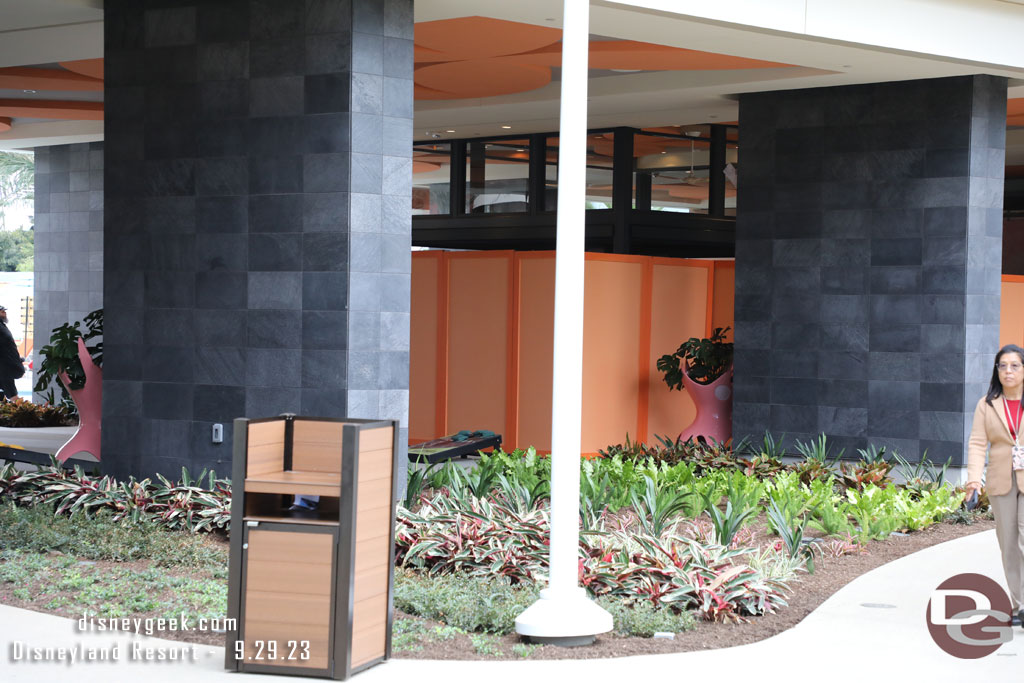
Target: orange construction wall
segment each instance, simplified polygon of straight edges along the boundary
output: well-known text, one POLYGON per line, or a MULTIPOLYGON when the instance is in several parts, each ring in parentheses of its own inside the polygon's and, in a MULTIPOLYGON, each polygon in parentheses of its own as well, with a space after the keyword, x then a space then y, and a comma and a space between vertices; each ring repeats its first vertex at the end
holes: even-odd
POLYGON ((595 453, 611 444, 621 443, 628 433, 634 440, 638 432, 638 405, 640 400, 638 362, 642 332, 641 328, 642 290, 644 271, 644 257, 591 254, 587 260, 585 274, 582 420, 581 446, 584 453, 595 453))
POLYGON ((512 252, 455 252, 448 255, 448 303, 447 411, 445 428, 439 436, 463 429, 488 429, 502 434, 506 433, 507 370, 511 337, 512 277, 512 252))
POLYGON ((1012 275, 1003 275, 1001 292, 1000 329, 1000 347, 1010 343, 1024 346, 1024 276, 1012 275))
POLYGON ((446 308, 440 300, 440 284, 442 280, 442 271, 446 263, 443 252, 417 252, 414 256, 411 283, 411 306, 410 335, 412 342, 410 346, 410 406, 416 406, 409 414, 409 437, 411 443, 418 443, 433 437, 443 426, 443 421, 438 423, 445 411, 438 409, 445 401, 438 401, 439 382, 444 365, 438 362, 439 347, 443 339, 439 333, 442 327, 447 328, 446 308))
POLYGON ((554 259, 549 252, 520 253, 517 258, 519 295, 518 393, 515 402, 517 406, 517 428, 514 434, 506 435, 505 442, 510 448, 513 443, 524 448, 531 445, 542 451, 550 451, 551 445, 552 381, 553 363, 554 282, 555 264, 554 259))
MULTIPOLYGON (((543 453, 550 450, 554 296, 554 252, 459 252, 425 251, 413 253, 410 367, 410 443, 416 443, 464 429, 490 429, 503 434, 505 449, 533 446, 543 453)), ((673 259, 587 253, 585 284, 582 452, 591 453, 629 437, 650 443, 656 434, 675 437, 696 415, 687 393, 667 390, 655 361, 690 337, 708 335, 714 327, 733 327, 735 269, 732 261, 673 259)), ((1024 342, 1024 276, 1002 276, 1000 345, 1024 342)))
MULTIPOLYGON (((555 258, 553 252, 424 252, 413 252, 413 285, 410 362, 410 442, 418 442, 467 429, 490 429, 503 435, 505 449, 533 446, 542 452, 550 451, 555 258)), ((713 327, 732 327, 734 269, 731 261, 688 260, 588 253, 586 258, 584 318, 582 452, 593 453, 628 437, 650 442, 654 434, 677 435, 696 413, 686 392, 669 392, 655 366, 658 356, 674 351, 685 338, 707 335, 713 327)))
POLYGON ((684 261, 673 259, 655 259, 653 266, 652 305, 652 318, 650 338, 650 361, 647 367, 649 395, 648 422, 643 438, 649 442, 656 435, 676 436, 693 421, 696 411, 693 401, 685 391, 670 391, 656 365, 658 358, 674 352, 682 342, 692 337, 702 337, 707 334, 708 324, 707 305, 712 261, 684 261))

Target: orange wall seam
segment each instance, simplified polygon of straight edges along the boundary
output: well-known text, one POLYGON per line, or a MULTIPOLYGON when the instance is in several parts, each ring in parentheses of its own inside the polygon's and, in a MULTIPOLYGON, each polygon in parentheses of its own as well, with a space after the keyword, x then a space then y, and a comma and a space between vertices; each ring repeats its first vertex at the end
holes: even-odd
POLYGON ((640 337, 638 364, 638 378, 639 382, 637 428, 637 438, 646 442, 649 438, 648 430, 649 420, 650 383, 648 370, 652 361, 650 348, 651 344, 651 339, 653 284, 653 259, 646 259, 643 263, 643 270, 641 290, 641 321, 639 333, 640 337))
POLYGON ((507 373, 507 391, 505 435, 502 441, 515 445, 518 441, 519 368, 520 328, 520 267, 521 255, 512 251, 510 271, 510 292, 508 329, 509 335, 509 343, 507 373))
POLYGON ((449 295, 449 252, 440 252, 441 259, 438 271, 438 308, 437 375, 436 433, 435 438, 447 434, 448 364, 448 339, 449 317, 448 307, 449 295))

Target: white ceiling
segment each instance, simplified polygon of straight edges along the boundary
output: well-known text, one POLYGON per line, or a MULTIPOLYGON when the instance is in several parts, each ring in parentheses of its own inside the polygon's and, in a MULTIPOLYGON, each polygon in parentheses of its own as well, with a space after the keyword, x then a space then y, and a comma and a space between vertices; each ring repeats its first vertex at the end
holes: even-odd
MULTIPOLYGON (((972 17, 979 22, 999 15, 1001 23, 989 26, 996 38, 1024 23, 1024 6, 1004 0, 860 0, 856 3, 838 3, 833 0, 733 0, 730 4, 699 5, 671 0, 592 1, 591 33, 605 37, 649 42, 791 64, 800 68, 688 72, 596 73, 588 86, 591 127, 676 125, 737 119, 736 97, 739 93, 985 73, 1004 75, 1011 79, 1011 97, 1024 97, 1024 40, 1007 41, 1004 51, 986 51, 1005 63, 981 62, 956 55, 975 55, 968 46, 930 47, 928 35, 944 36, 952 17, 972 17), (907 42, 933 50, 931 55, 893 48, 900 28, 906 28, 907 42), (855 44, 834 37, 857 29, 876 44, 855 44), (905 11, 893 17, 916 17, 914 26, 904 27, 886 16, 889 7, 905 11), (725 12, 742 12, 746 26, 721 20, 725 12), (682 16, 658 7, 682 8, 705 16, 682 16), (905 10, 918 8, 916 16, 905 10)), ((102 0, 0 0, 0 67, 102 57, 102 0)), ((558 127, 558 81, 543 88, 525 93, 481 99, 416 102, 414 128, 417 139, 429 131, 449 137, 552 131, 558 127)), ((475 15, 559 27, 561 20, 561 0, 415 0, 416 22, 475 15)), ((69 122, 37 123, 29 133, 33 146, 47 141, 46 127, 52 128, 51 144, 69 142, 69 122)), ((0 147, 28 146, 16 129, 0 135, 0 147)), ((962 33, 964 40, 985 41, 987 36, 962 33)), ((89 134, 77 129, 74 140, 89 134)), ((1012 156, 1024 158, 1015 145, 1012 156)))

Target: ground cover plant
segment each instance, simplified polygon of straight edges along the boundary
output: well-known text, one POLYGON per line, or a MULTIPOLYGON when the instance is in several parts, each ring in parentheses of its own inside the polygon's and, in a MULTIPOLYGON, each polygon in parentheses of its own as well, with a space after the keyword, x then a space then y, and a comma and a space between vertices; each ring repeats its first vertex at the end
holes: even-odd
MULTIPOLYGON (((56 515, 52 504, 43 503, 31 507, 17 506, 9 499, 0 501, 0 594, 15 604, 32 605, 75 620, 87 615, 115 618, 122 617, 185 618, 194 626, 204 619, 212 622, 225 617, 227 604, 227 544, 211 535, 168 531, 151 522, 136 523, 114 521, 112 512, 101 511, 89 516, 81 514, 70 517, 56 515)), ((209 642, 216 642, 216 634, 206 633, 209 642)))
MULTIPOLYGON (((946 518, 971 524, 979 514, 960 509, 960 492, 940 482, 942 467, 910 463, 872 448, 857 462, 835 468, 826 440, 815 440, 810 460, 828 462, 829 469, 805 478, 806 467, 783 464, 781 442, 767 434, 756 446, 661 440, 652 446, 632 443, 581 463, 579 583, 613 615, 616 632, 623 637, 700 631, 702 623, 754 623, 778 618, 809 575, 839 558, 856 554, 895 531, 914 533, 946 518), (908 484, 896 484, 889 472, 904 474, 908 484)), ((29 473, 0 467, 0 598, 75 617, 83 611, 154 616, 181 610, 192 616, 223 616, 227 558, 224 535, 192 532, 228 532, 231 483, 206 472, 197 477, 122 482, 52 465, 29 473)), ((509 641, 514 617, 534 599, 546 580, 550 459, 530 450, 485 455, 469 470, 452 463, 410 469, 408 489, 397 514, 396 559, 397 652, 435 652, 438 642, 473 657, 534 657, 536 647, 509 641)))

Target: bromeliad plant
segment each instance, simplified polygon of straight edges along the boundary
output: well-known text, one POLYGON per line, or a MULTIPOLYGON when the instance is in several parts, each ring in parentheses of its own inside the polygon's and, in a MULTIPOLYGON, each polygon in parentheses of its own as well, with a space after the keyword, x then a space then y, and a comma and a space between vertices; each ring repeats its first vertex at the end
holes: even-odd
MULTIPOLYGON (((581 541, 579 565, 580 583, 594 596, 606 595, 646 601, 656 606, 678 610, 695 610, 707 620, 738 621, 750 616, 771 613, 784 604, 785 583, 777 579, 768 580, 742 562, 746 549, 729 549, 670 532, 657 536, 642 530, 611 532, 600 530, 585 533, 581 541)), ((415 514, 399 507, 396 540, 396 561, 399 568, 434 575, 453 574, 482 577, 504 576, 514 585, 535 585, 543 582, 547 575, 549 522, 546 510, 541 508, 522 514, 496 500, 471 498, 462 501, 440 493, 423 504, 415 514)))
POLYGON ((167 528, 198 532, 219 529, 227 530, 230 524, 230 482, 216 477, 214 472, 205 470, 194 480, 183 467, 181 481, 174 483, 159 475, 157 485, 148 479, 119 482, 112 477, 86 474, 79 465, 73 470, 66 470, 55 462, 31 472, 19 472, 10 465, 0 468, 0 499, 10 499, 21 505, 53 505, 55 515, 92 515, 101 510, 111 510, 113 521, 129 523, 157 523, 167 528))
POLYGON ((0 403, 0 427, 46 427, 67 426, 75 423, 69 412, 64 406, 47 404, 37 404, 21 398, 16 397, 0 403))

